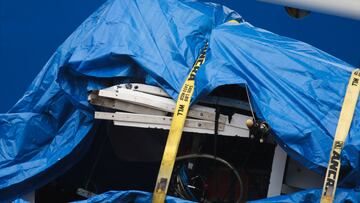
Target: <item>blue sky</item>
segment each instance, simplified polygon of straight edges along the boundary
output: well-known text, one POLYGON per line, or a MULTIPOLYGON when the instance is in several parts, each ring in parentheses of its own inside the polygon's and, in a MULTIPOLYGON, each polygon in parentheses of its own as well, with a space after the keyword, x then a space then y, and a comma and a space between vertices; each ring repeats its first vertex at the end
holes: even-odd
MULTIPOLYGON (((31 82, 59 45, 75 30, 78 25, 98 7, 105 1, 101 0, 64 0, 60 1, 38 0, 0 0, 0 90, 1 94, 0 107, 0 113, 6 112, 23 94, 31 82)), ((252 0, 216 0, 213 2, 220 2, 237 11, 249 22, 254 25, 282 35, 304 41, 317 47, 355 66, 360 66, 360 21, 351 20, 343 18, 314 13, 300 21, 289 17, 284 11, 284 7, 262 3, 252 0)))

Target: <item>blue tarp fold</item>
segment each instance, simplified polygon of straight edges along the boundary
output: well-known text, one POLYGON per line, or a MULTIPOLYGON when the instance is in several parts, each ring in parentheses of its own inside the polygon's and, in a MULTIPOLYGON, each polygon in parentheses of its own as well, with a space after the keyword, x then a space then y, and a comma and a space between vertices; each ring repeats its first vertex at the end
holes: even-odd
MULTIPOLYGON (((152 194, 147 192, 132 190, 130 191, 110 191, 90 198, 86 200, 73 202, 74 203, 121 203, 142 203, 151 202, 152 194)), ((169 196, 166 197, 166 202, 169 203, 194 203, 191 201, 189 201, 169 196)))
MULTIPOLYGON (((308 189, 310 190, 306 190, 298 192, 288 195, 279 196, 253 201, 247 202, 250 203, 318 203, 321 197, 322 190, 320 189, 308 189)), ((336 190, 336 194, 334 199, 334 203, 356 203, 360 202, 360 191, 358 190, 346 189, 339 188, 336 190)))
MULTIPOLYGON (((225 7, 216 4, 185 0, 110 0, 89 17, 56 51, 17 104, 6 114, 0 114, 0 198, 9 198, 8 192, 11 187, 12 194, 18 192, 24 182, 31 180, 34 189, 39 186, 35 177, 41 173, 42 182, 50 181, 56 175, 48 172, 57 163, 67 157, 72 158, 74 149, 80 144, 94 127, 93 108, 87 101, 88 91, 114 85, 130 78, 160 86, 175 99, 188 73, 205 42, 209 42, 209 49, 206 62, 199 71, 195 82, 196 86, 193 101, 209 93, 216 87, 227 84, 247 85, 250 91, 252 100, 257 116, 270 124, 275 134, 277 142, 295 159, 311 169, 322 172, 327 164, 335 130, 352 67, 344 62, 305 43, 277 35, 244 22, 239 14, 225 7), (227 22, 233 19, 241 23, 227 22)), ((356 110, 348 139, 345 145, 342 161, 356 177, 359 173, 360 129, 359 103, 356 110)), ((63 168, 70 167, 72 163, 66 163, 63 168)))

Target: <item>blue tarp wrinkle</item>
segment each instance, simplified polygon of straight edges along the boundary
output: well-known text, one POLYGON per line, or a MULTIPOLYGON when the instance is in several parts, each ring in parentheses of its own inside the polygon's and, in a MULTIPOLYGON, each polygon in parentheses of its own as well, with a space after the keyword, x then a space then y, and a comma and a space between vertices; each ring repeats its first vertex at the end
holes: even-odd
MULTIPOLYGON (((133 190, 131 191, 110 191, 96 196, 88 199, 87 200, 72 202, 73 203, 150 203, 151 201, 151 197, 152 197, 151 193, 140 191, 133 190)), ((166 201, 166 203, 194 203, 194 202, 181 199, 173 197, 167 196, 166 201)))
MULTIPOLYGON (((321 197, 322 189, 313 189, 309 190, 306 190, 294 193, 290 195, 277 196, 275 197, 253 201, 247 202, 250 203, 318 203, 321 197)), ((335 200, 334 198, 334 203, 356 203, 360 202, 360 191, 358 191, 350 189, 346 189, 338 188, 336 191, 335 200)))
MULTIPOLYGON (((54 178, 54 173, 47 173, 57 162, 73 155, 74 150, 85 138, 94 126, 93 109, 87 101, 88 91, 102 88, 131 79, 141 80, 162 87, 175 100, 186 77, 205 42, 209 42, 209 50, 207 60, 197 75, 195 92, 193 102, 200 97, 209 93, 218 86, 229 84, 247 85, 250 91, 253 105, 259 118, 267 121, 271 126, 278 142, 293 159, 297 160, 307 167, 319 172, 324 172, 328 159, 347 84, 351 71, 354 67, 308 44, 278 35, 251 25, 243 20, 239 14, 221 5, 187 0, 110 0, 89 17, 56 51, 19 101, 8 113, 0 115, 0 198, 12 198, 3 192, 10 190, 16 194, 24 181, 36 188, 36 176, 40 174, 43 182, 54 178), (234 19, 241 23, 227 22, 234 19)), ((356 177, 359 173, 360 129, 359 102, 342 157, 343 164, 348 167, 356 177)), ((67 163, 66 167, 70 167, 72 163, 67 163)))

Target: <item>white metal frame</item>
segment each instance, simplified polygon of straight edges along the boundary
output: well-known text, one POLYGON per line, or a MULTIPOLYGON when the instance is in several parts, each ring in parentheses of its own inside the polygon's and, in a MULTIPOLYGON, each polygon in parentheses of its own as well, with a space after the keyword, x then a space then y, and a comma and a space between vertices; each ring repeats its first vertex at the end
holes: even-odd
MULTIPOLYGON (((145 128, 152 128, 170 130, 171 116, 175 108, 176 102, 169 97, 169 95, 159 87, 136 83, 130 83, 117 85, 104 89, 90 93, 89 98, 90 103, 95 105, 122 111, 113 113, 105 112, 95 112, 95 119, 110 120, 114 121, 114 125, 123 126, 145 128)), ((199 105, 194 105, 190 108, 184 130, 186 132, 191 132, 207 134, 214 134, 216 112, 215 108, 199 105)), ((220 114, 219 119, 218 133, 221 135, 232 136, 248 137, 249 133, 245 121, 251 117, 239 114, 233 115, 230 123, 227 116, 220 114)), ((239 104, 230 99, 216 98, 216 103, 222 103, 229 105, 232 103, 239 104)), ((247 105, 241 105, 242 108, 247 105)), ((212 100, 208 98, 210 102, 212 100)))
MULTIPOLYGON (((175 107, 175 101, 172 100, 167 93, 160 88, 148 85, 134 83, 129 84, 121 84, 90 93, 89 98, 90 103, 115 110, 117 112, 105 112, 95 111, 95 119, 108 120, 113 121, 114 125, 132 127, 169 130, 172 118, 171 116, 175 107)), ((216 113, 215 108, 199 105, 194 105, 190 108, 188 117, 185 123, 184 131, 203 134, 214 134, 216 113)), ((280 195, 283 182, 287 154, 278 145, 275 149, 269 186, 268 191, 268 197, 280 195)), ((218 129, 218 135, 230 136, 249 137, 249 131, 246 125, 246 120, 252 117, 239 114, 234 114, 229 122, 228 117, 220 114, 218 129)), ((208 97, 200 101, 201 103, 221 105, 244 110, 249 110, 248 105, 232 99, 217 97, 208 97)))
MULTIPOLYGON (((210 104, 219 105, 221 106, 235 108, 244 110, 251 111, 249 104, 246 102, 238 100, 223 97, 211 96, 204 96, 203 98, 199 100, 199 103, 210 104)), ((164 97, 169 98, 171 97, 162 89, 158 87, 144 84, 136 83, 133 83, 129 84, 122 84, 108 88, 116 91, 117 89, 121 88, 150 94, 164 97)))
MULTIPOLYGON (((95 112, 95 119, 109 120, 114 121, 114 125, 121 126, 158 129, 169 130, 172 118, 167 116, 150 115, 119 112, 112 113, 104 112, 95 112)), ((215 121, 211 121, 195 119, 188 118, 185 123, 184 132, 190 132, 206 134, 214 134, 215 121)), ((228 124, 219 123, 218 132, 219 135, 231 136, 248 137, 248 131, 245 127, 237 126, 234 124, 226 123, 228 124)))

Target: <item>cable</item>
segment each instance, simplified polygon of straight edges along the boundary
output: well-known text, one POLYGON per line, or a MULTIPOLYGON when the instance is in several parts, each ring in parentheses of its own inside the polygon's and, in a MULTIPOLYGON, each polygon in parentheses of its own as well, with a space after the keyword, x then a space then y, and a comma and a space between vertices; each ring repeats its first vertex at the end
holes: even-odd
MULTIPOLYGON (((219 119, 220 115, 220 107, 218 105, 218 98, 216 101, 216 112, 215 117, 214 140, 214 157, 217 157, 218 138, 219 119)), ((218 191, 218 177, 215 177, 215 190, 218 191)), ((213 162, 214 168, 217 168, 216 163, 217 163, 215 159, 214 160, 214 164, 213 162)))
POLYGON ((212 155, 206 154, 190 154, 188 155, 180 156, 176 158, 176 161, 181 161, 189 159, 193 159, 200 158, 210 159, 218 161, 222 163, 232 170, 236 177, 239 183, 240 191, 240 193, 236 203, 240 203, 243 196, 243 183, 241 178, 238 172, 237 171, 230 163, 223 159, 212 155))
POLYGON ((252 116, 254 120, 255 122, 256 120, 255 115, 253 109, 251 101, 250 96, 247 85, 245 85, 245 87, 246 91, 249 104, 252 116))
MULTIPOLYGON (((184 168, 186 168, 184 164, 180 169, 180 172, 179 173, 181 181, 184 182, 185 185, 189 185, 189 181, 187 175, 185 171, 186 169, 184 168)), ((191 198, 191 200, 196 200, 196 198, 193 193, 192 193, 188 187, 184 187, 184 188, 188 195, 189 194, 191 198)))
POLYGON ((220 109, 217 105, 215 117, 215 121, 214 136, 215 136, 214 139, 214 155, 215 157, 217 156, 217 152, 218 136, 219 121, 220 113, 220 109))

